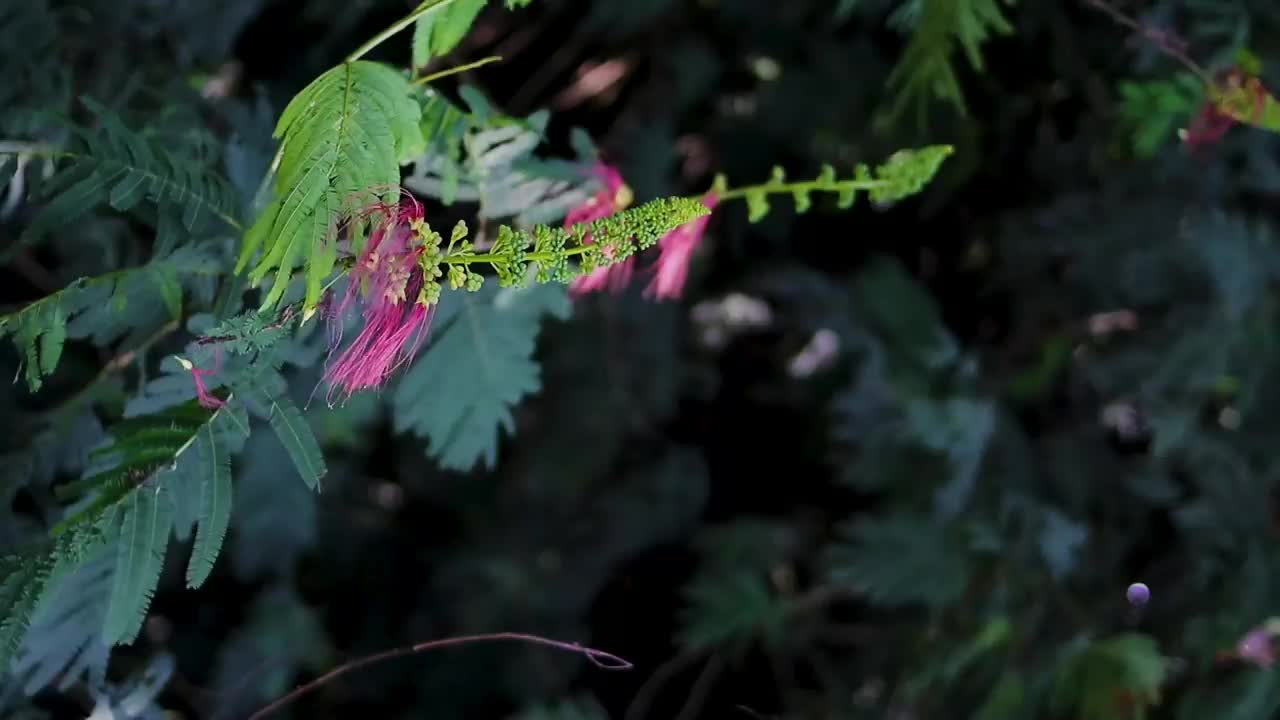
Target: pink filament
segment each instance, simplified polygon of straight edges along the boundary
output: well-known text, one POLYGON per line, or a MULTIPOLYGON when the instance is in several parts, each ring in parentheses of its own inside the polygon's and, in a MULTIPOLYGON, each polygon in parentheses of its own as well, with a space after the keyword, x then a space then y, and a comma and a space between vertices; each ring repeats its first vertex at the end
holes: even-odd
POLYGON ((329 313, 330 360, 326 364, 324 379, 330 387, 327 399, 332 406, 336 391, 348 398, 357 391, 383 386, 395 371, 412 360, 428 335, 435 306, 426 306, 416 301, 423 286, 422 271, 418 264, 422 251, 407 221, 422 218, 422 207, 414 201, 406 211, 401 204, 390 208, 380 205, 366 212, 366 218, 378 213, 384 214, 351 271, 347 290, 329 313), (334 357, 341 340, 343 321, 348 310, 358 302, 363 304, 364 327, 350 345, 334 357))
MULTIPOLYGON (((614 215, 621 209, 618 204, 618 194, 624 186, 623 178, 617 169, 599 162, 593 169, 593 173, 604 183, 604 187, 581 205, 569 212, 564 221, 564 228, 568 228, 614 215)), ((627 258, 619 262, 598 268, 576 279, 570 284, 569 293, 575 298, 588 293, 606 290, 615 293, 620 292, 628 286, 634 273, 634 258, 627 258)), ((592 243, 593 239, 588 232, 583 239, 584 244, 592 243)))
MULTIPOLYGON (((659 245, 659 256, 655 264, 655 276, 645 291, 645 297, 658 300, 677 299, 683 295, 693 254, 701 243, 710 220, 710 214, 698 218, 674 229, 661 239, 659 245)), ((718 203, 718 198, 714 193, 710 193, 703 198, 704 205, 709 209, 714 210, 718 203)))

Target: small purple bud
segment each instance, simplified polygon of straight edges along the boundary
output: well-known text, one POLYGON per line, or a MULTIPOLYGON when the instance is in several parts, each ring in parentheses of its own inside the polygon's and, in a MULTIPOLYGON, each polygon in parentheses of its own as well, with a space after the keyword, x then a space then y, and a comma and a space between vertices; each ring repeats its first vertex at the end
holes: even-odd
POLYGON ((1150 600, 1150 590, 1146 584, 1139 582, 1135 582, 1128 587, 1126 594, 1128 601, 1135 606, 1143 606, 1150 600))

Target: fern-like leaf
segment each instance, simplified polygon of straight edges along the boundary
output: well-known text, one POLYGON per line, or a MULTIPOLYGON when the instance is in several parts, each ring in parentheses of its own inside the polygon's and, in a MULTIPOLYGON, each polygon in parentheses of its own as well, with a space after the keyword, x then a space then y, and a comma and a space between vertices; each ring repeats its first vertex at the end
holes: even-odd
POLYGON ((777 640, 784 628, 788 613, 788 604, 773 592, 763 574, 742 570, 701 573, 685 591, 686 602, 680 639, 683 645, 691 649, 723 648, 732 654, 740 655, 748 649, 753 641, 760 639, 767 643, 777 640))
POLYGON ((899 514, 881 518, 869 518, 859 523, 846 525, 841 531, 842 541, 831 548, 828 557, 828 575, 833 583, 851 587, 865 594, 874 605, 889 607, 917 604, 940 607, 956 601, 967 585, 969 576, 969 559, 964 546, 945 528, 926 518, 899 514))
POLYGON ((482 460, 491 467, 495 460, 500 431, 513 429, 512 406, 541 387, 540 369, 532 357, 543 314, 566 318, 570 309, 564 289, 553 284, 523 290, 486 288, 477 293, 450 292, 442 300, 436 315, 437 330, 431 344, 402 380, 392 399, 394 425, 398 432, 410 431, 429 440, 429 452, 445 468, 466 471, 482 460))
POLYGON ((224 541, 231 515, 232 503, 232 489, 230 455, 221 442, 211 423, 201 428, 196 437, 195 453, 203 478, 200 497, 198 528, 186 577, 188 588, 199 588, 211 573, 224 541))
MULTIPOLYGON (((975 71, 980 72, 984 69, 982 47, 992 35, 1007 35, 1013 33, 1013 27, 1003 13, 1000 0, 922 0, 914 31, 899 62, 890 75, 888 85, 896 91, 889 113, 889 119, 897 118, 909 106, 916 106, 919 122, 923 125, 928 102, 932 97, 949 102, 961 113, 966 112, 966 105, 953 59, 958 44, 975 71)), ((1014 0, 1004 0, 1004 4, 1012 5, 1014 0)))
POLYGON ((102 639, 102 628, 115 569, 117 548, 114 543, 107 543, 98 548, 82 563, 66 572, 53 572, 62 579, 50 582, 42 597, 12 668, 15 676, 21 679, 25 694, 32 695, 57 681, 57 689, 64 691, 83 678, 92 683, 105 679, 110 647, 102 639))
POLYGON ((309 489, 317 490, 321 479, 327 472, 321 449, 310 427, 299 409, 288 398, 280 397, 273 402, 273 411, 270 417, 270 424, 309 489))
POLYGON ((1128 81, 1120 83, 1119 88, 1122 127, 1127 132, 1131 149, 1135 155, 1145 158, 1151 157, 1171 139, 1176 137, 1176 129, 1192 115, 1205 98, 1205 88, 1203 82, 1191 72, 1180 72, 1167 79, 1147 81, 1128 81))
POLYGON ((0 669, 8 668, 11 661, 21 644, 36 608, 41 594, 53 565, 52 559, 46 554, 33 551, 0 557, 0 669))
POLYGON ((89 98, 82 101, 95 117, 96 122, 92 130, 72 125, 73 141, 57 154, 72 161, 42 185, 39 197, 51 198, 26 228, 21 239, 23 243, 31 243, 53 228, 69 225, 99 205, 106 204, 119 211, 130 211, 143 200, 182 207, 182 224, 190 231, 206 214, 233 228, 239 228, 237 194, 202 154, 193 150, 174 150, 172 144, 157 136, 132 130, 111 110, 89 98))
MULTIPOLYGON (((82 479, 56 488, 60 497, 88 496, 53 530, 54 546, 23 562, 24 584, 41 593, 54 567, 75 567, 89 551, 107 541, 117 541, 115 571, 101 635, 108 644, 131 642, 140 629, 163 566, 170 532, 175 529, 175 493, 190 493, 193 486, 202 492, 202 485, 183 481, 194 472, 211 473, 216 483, 220 459, 200 471, 209 459, 199 449, 202 437, 220 447, 219 436, 247 432, 248 424, 243 410, 232 402, 213 412, 190 401, 161 412, 124 419, 109 429, 113 442, 94 452, 100 463, 89 468, 82 479)), ((202 581, 225 535, 225 520, 215 511, 202 515, 190 577, 202 581)), ((0 611, 9 612, 25 632, 30 612, 21 612, 25 601, 4 597, 0 589, 0 611), (19 611, 9 611, 12 603, 19 611)))
POLYGON ((122 517, 117 550, 116 569, 103 630, 105 642, 113 645, 132 642, 139 631, 156 588, 163 565, 172 524, 172 509, 164 484, 153 487, 141 487, 130 493, 118 508, 122 517))
POLYGON ((337 257, 335 222, 340 210, 357 192, 395 187, 399 181, 399 163, 421 151, 420 109, 411 96, 413 90, 406 76, 387 66, 369 61, 346 62, 322 74, 294 97, 282 113, 274 133, 282 143, 275 198, 247 233, 236 270, 243 271, 260 250, 261 256, 248 275, 251 282, 258 283, 274 272, 274 277, 261 308, 274 308, 283 295, 296 268, 306 267, 305 311, 312 311, 320 299, 323 281, 333 271, 337 257))
POLYGON ((142 266, 116 271, 92 278, 80 278, 58 291, 8 314, 0 315, 0 340, 9 337, 22 358, 23 375, 31 392, 38 392, 46 378, 56 370, 67 338, 91 336, 98 344, 108 344, 144 314, 123 312, 130 297, 159 290, 161 296, 181 305, 182 289, 179 279, 185 276, 209 272, 213 266, 205 253, 193 247, 186 247, 142 266))

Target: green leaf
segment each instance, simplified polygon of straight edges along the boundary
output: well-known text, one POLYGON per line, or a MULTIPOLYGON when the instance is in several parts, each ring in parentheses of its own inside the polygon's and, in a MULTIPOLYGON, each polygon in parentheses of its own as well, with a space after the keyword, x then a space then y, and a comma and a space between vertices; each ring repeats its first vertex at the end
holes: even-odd
POLYGON ((1155 640, 1149 636, 1136 633, 1126 633, 1084 645, 1069 653, 1056 671, 1050 703, 1051 710, 1056 716, 1074 710, 1074 716, 1080 720, 1109 720, 1121 712, 1122 704, 1129 707, 1127 717, 1144 718, 1149 708, 1160 702, 1161 688, 1169 669, 1169 661, 1161 655, 1155 640))
POLYGON ((923 515, 900 513, 844 524, 840 530, 840 541, 829 550, 826 560, 828 577, 832 583, 851 588, 865 595, 872 604, 884 607, 895 607, 918 604, 936 608, 955 602, 963 593, 969 581, 970 561, 964 545, 948 528, 923 515))
POLYGON ((1002 674, 999 680, 992 689, 975 715, 975 720, 1013 720, 1026 716, 1026 678, 1017 669, 1009 669, 1002 674))
POLYGON ((82 98, 96 122, 89 128, 71 126, 72 140, 59 154, 72 162, 45 183, 41 197, 51 198, 25 229, 20 240, 0 255, 0 259, 41 237, 51 229, 67 226, 99 205, 108 204, 116 210, 130 211, 145 199, 157 202, 171 201, 184 208, 184 224, 190 231, 205 214, 214 217, 224 226, 239 229, 239 204, 235 192, 206 155, 197 148, 178 146, 154 135, 145 135, 126 126, 114 112, 91 98, 82 98))
POLYGON ((359 193, 381 193, 388 202, 397 200, 401 161, 421 150, 420 108, 412 98, 412 88, 406 76, 383 64, 365 61, 343 63, 327 71, 296 95, 283 112, 273 135, 282 141, 281 158, 275 184, 276 196, 247 233, 235 271, 240 272, 261 252, 249 275, 250 283, 261 283, 271 272, 275 275, 260 308, 265 311, 277 306, 298 267, 306 268, 305 314, 309 314, 319 301, 324 281, 334 268, 337 257, 336 224, 345 205, 349 206, 359 193))
POLYGON ((221 444, 211 423, 204 426, 198 434, 196 440, 195 453, 201 467, 203 478, 198 528, 186 576, 188 588, 198 588, 206 581, 211 572, 223 544, 231 516, 232 502, 232 490, 230 455, 221 444))
MULTIPOLYGON (((974 71, 981 73, 985 69, 981 49, 992 35, 1010 35, 1014 28, 1001 10, 1001 0, 921 0, 914 31, 898 63, 888 78, 888 85, 894 94, 885 120, 895 122, 908 107, 915 106, 919 125, 923 127, 930 100, 936 99, 948 102, 961 114, 967 111, 953 57, 958 49, 963 51, 974 71)), ((1004 5, 1012 5, 1014 0, 1004 0, 1004 5)))
POLYGON ((8 668, 14 654, 19 648, 26 633, 52 568, 53 560, 47 555, 31 553, 0 556, 0 668, 8 668))
POLYGON ((747 571, 722 571, 699 574, 684 593, 687 605, 683 614, 680 642, 689 649, 710 649, 724 647, 731 653, 741 656, 758 637, 766 642, 776 641, 784 630, 789 611, 787 603, 771 590, 764 574, 747 571))
POLYGON ((298 408, 286 397, 276 397, 270 419, 270 425, 285 448, 295 467, 309 488, 316 491, 319 487, 320 481, 328 471, 319 445, 310 427, 298 408))
POLYGON ((485 288, 477 293, 450 292, 445 295, 437 311, 433 340, 396 389, 391 403, 396 432, 411 432, 429 441, 429 452, 444 468, 467 471, 483 460, 486 466, 494 465, 501 430, 513 430, 512 408, 525 397, 541 388, 540 368, 533 357, 542 316, 567 317, 571 309, 563 286, 545 285, 522 290, 485 288))
POLYGON ((450 3, 441 3, 418 18, 415 24, 413 40, 413 66, 418 69, 428 64, 433 58, 445 55, 454 49, 465 36, 475 19, 486 4, 487 0, 455 0, 450 3))
POLYGON ((172 506, 166 495, 165 485, 161 484, 153 487, 144 485, 133 490, 120 505, 119 510, 122 517, 116 561, 116 568, 103 629, 104 640, 109 644, 126 644, 132 642, 140 630, 162 570, 172 524, 172 506))
POLYGON ((97 547, 83 562, 55 570, 43 593, 12 668, 14 677, 20 681, 26 694, 32 695, 55 683, 58 690, 65 691, 83 680, 91 683, 104 679, 111 647, 102 640, 102 629, 115 572, 117 547, 113 541, 97 547))
POLYGON ((1192 72, 1180 72, 1169 78, 1146 81, 1122 81, 1118 88, 1120 99, 1119 108, 1120 114, 1119 127, 1127 132, 1131 150, 1136 156, 1146 158, 1153 156, 1170 141, 1176 139, 1175 131, 1180 123, 1192 115, 1205 98, 1204 83, 1192 72))
POLYGON ((146 265, 116 271, 93 278, 80 278, 62 289, 8 314, 0 315, 0 340, 9 337, 22 358, 23 377, 32 393, 40 390, 44 380, 57 369, 67 337, 85 337, 84 329, 100 344, 106 345, 128 328, 139 327, 151 317, 148 313, 124 313, 119 304, 132 295, 158 291, 171 311, 181 312, 183 287, 178 278, 208 272, 212 264, 203 250, 189 245, 166 257, 154 260, 146 265))
MULTIPOLYGON (((126 418, 108 429, 113 442, 91 453, 97 464, 91 464, 81 479, 55 488, 58 497, 73 497, 93 493, 52 529, 53 542, 27 555, 0 559, 0 566, 9 565, 0 584, 0 613, 5 619, 0 628, 0 661, 5 662, 29 624, 35 601, 57 577, 87 562, 91 551, 107 543, 114 544, 114 569, 100 636, 106 644, 130 643, 139 631, 163 567, 170 532, 191 519, 176 517, 181 507, 192 504, 184 496, 202 484, 187 482, 193 472, 212 472, 211 482, 218 482, 220 459, 205 467, 200 437, 218 438, 222 448, 230 437, 246 434, 247 422, 242 409, 231 402, 214 412, 188 401, 155 413, 126 418)), ((213 559, 220 533, 225 533, 224 511, 210 505, 202 516, 194 566, 213 559)), ((152 381, 164 385, 168 377, 152 381)))

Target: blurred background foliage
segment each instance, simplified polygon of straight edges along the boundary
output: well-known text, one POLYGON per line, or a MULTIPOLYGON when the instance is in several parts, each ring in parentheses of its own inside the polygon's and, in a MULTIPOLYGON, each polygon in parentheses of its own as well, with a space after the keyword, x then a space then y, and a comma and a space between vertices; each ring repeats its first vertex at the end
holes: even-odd
MULTIPOLYGON (((100 622, 103 575, 88 565, 0 693, 5 718, 85 717, 96 703, 87 687, 155 700, 175 717, 240 718, 342 660, 435 637, 512 629, 592 644, 636 663, 630 672, 599 672, 580 658, 509 645, 452 649, 353 672, 280 713, 280 717, 592 720, 607 718, 1271 718, 1280 706, 1267 620, 1280 606, 1273 395, 1280 386, 1280 254, 1274 232, 1280 191, 1280 136, 1241 127, 1193 154, 1177 140, 1204 98, 1182 67, 1083 2, 952 0, 541 0, 516 13, 492 3, 440 68, 497 54, 503 61, 440 84, 453 97, 463 80, 513 117, 548 108, 552 147, 570 156, 572 128, 585 129, 643 199, 705 190, 716 171, 747 184, 780 163, 798 177, 828 162, 845 168, 920 143, 954 143, 958 151, 926 194, 897 206, 795 213, 783 203, 757 225, 739 207, 718 216, 682 302, 654 304, 633 293, 578 301, 570 317, 547 320, 537 344, 541 389, 521 404, 490 468, 443 470, 393 424, 392 393, 363 395, 334 410, 314 402, 307 413, 331 464, 320 495, 304 488, 278 444, 251 439, 238 468, 229 549, 201 592, 183 591, 181 561, 166 571, 141 640, 105 661, 52 630, 100 622), (1145 608, 1128 605, 1124 588, 1140 579, 1153 591, 1145 608)), ((50 135, 54 116, 88 117, 76 98, 87 94, 157 135, 199 136, 247 203, 274 151, 269 135, 277 113, 300 87, 412 5, 398 0, 14 0, 0 5, 0 131, 7 140, 50 135)), ((129 219, 93 211, 34 246, 18 236, 27 209, 5 203, 0 298, 16 305, 147 251, 151 238, 129 219)), ((24 418, 44 403, 15 386, 0 398, 8 452, 0 467, 0 542, 20 542, 34 531, 52 482, 85 464, 76 451, 103 428, 75 403, 55 428, 26 436, 24 418)), ((1184 39, 1200 64, 1225 69, 1245 47, 1261 60, 1263 82, 1280 87, 1280 7, 1269 0, 1149 0, 1117 6, 1184 39)), ((93 378, 110 353, 69 346, 53 391, 65 397, 93 378)), ((294 388, 312 388, 320 378, 313 358, 290 367, 294 388)), ((408 65, 408 37, 378 48, 377 58, 408 65)), ((122 378, 90 385, 103 403, 122 402, 122 378)))

